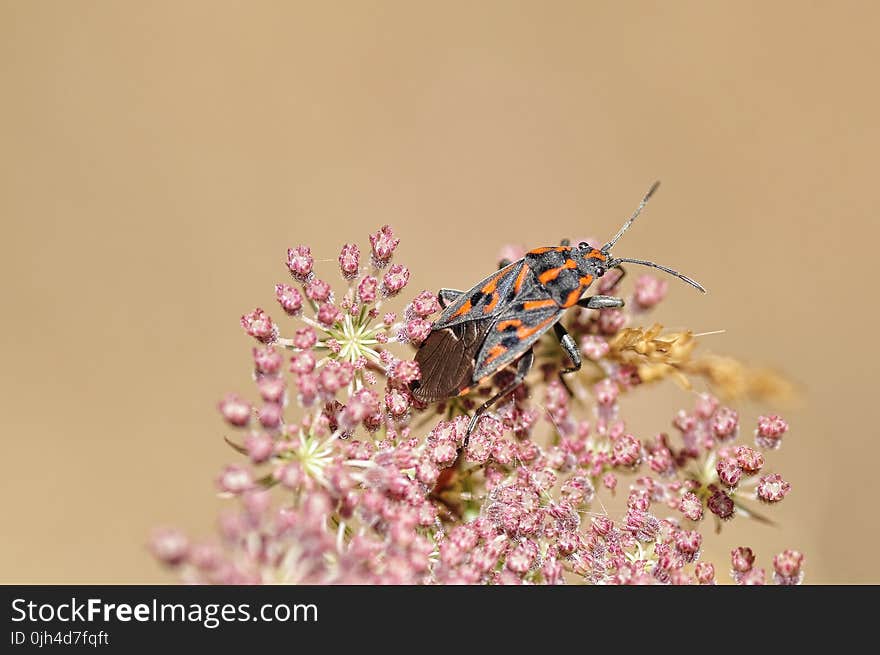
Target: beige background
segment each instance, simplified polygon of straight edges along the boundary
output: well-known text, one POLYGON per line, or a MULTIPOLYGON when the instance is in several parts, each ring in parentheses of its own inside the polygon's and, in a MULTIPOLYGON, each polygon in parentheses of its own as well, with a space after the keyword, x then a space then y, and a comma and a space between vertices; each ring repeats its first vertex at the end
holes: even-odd
MULTIPOLYGON (((307 241, 327 260, 343 243, 390 221, 404 240, 399 258, 414 267, 413 287, 466 286, 491 269, 499 246, 508 239, 539 246, 566 236, 610 236, 654 178, 665 182, 648 212, 616 251, 680 267, 710 288, 705 298, 676 283, 658 317, 672 327, 728 331, 706 342, 712 349, 776 367, 799 382, 806 393, 801 407, 786 411, 793 430, 771 464, 792 481, 795 490, 775 513, 776 529, 738 520, 708 546, 717 553, 750 542, 763 562, 787 545, 805 550, 812 582, 880 582, 868 555, 880 534, 875 512, 879 476, 875 392, 877 300, 863 288, 875 271, 877 156, 880 146, 876 29, 880 15, 876 3, 737 2, 523 3, 35 2, 2 0, 0 13, 0 213, 2 217, 2 429, 0 582, 95 582, 170 581, 143 549, 151 526, 174 523, 207 535, 218 507, 211 480, 220 465, 236 457, 223 443, 215 403, 226 389, 249 392, 249 344, 237 318, 258 303, 270 308, 287 246, 307 241)), ((645 435, 667 428, 672 411, 691 399, 670 385, 636 399, 632 426, 645 435)), ((743 419, 750 424, 761 408, 744 406, 743 419)))

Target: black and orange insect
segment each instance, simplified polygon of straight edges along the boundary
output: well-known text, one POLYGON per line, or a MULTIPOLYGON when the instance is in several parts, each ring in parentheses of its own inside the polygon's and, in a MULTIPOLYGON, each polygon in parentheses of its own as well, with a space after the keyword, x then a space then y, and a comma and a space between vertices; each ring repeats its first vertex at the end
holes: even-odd
POLYGON ((658 268, 679 278, 703 292, 704 288, 697 282, 669 268, 644 260, 612 257, 610 250, 633 223, 659 185, 655 183, 642 200, 635 212, 608 243, 597 249, 586 243, 535 248, 516 262, 508 263, 466 292, 442 288, 437 296, 444 310, 414 357, 421 369, 421 381, 412 384, 412 393, 418 400, 428 403, 467 393, 470 389, 505 366, 517 362, 515 379, 477 408, 469 422, 467 434, 471 433, 480 417, 496 402, 511 392, 523 381, 534 361, 533 345, 546 332, 552 328, 572 363, 562 374, 573 373, 581 368, 581 357, 574 340, 559 321, 566 310, 575 306, 594 309, 623 307, 623 299, 606 295, 582 296, 593 282, 622 263, 633 263, 658 268))

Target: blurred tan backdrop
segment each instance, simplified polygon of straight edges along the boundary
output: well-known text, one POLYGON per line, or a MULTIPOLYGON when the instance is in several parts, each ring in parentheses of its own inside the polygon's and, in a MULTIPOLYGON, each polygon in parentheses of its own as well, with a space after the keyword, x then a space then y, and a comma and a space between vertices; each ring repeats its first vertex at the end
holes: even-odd
MULTIPOLYGON (((708 547, 722 559, 733 545, 753 544, 763 565, 785 546, 805 550, 810 582, 880 582, 880 574, 866 556, 880 534, 875 516, 880 450, 875 422, 877 295, 864 289, 875 271, 877 155, 880 150, 880 92, 876 83, 878 4, 848 2, 530 2, 34 2, 2 0, 0 13, 0 213, 2 217, 2 431, 0 582, 170 582, 143 548, 151 526, 173 524, 207 535, 218 507, 212 480, 220 465, 236 457, 224 444, 215 403, 227 389, 250 393, 249 349, 237 318, 256 305, 273 306, 273 284, 284 279, 285 247, 306 241, 320 258, 334 258, 341 244, 390 221, 403 239, 399 259, 413 265, 413 288, 467 285, 492 268, 499 246, 510 240, 541 246, 565 236, 611 236, 654 178, 665 183, 643 219, 618 247, 620 254, 657 259, 695 276, 711 290, 704 298, 676 282, 657 317, 670 326, 727 332, 706 342, 710 349, 776 367, 803 385, 804 403, 785 413, 793 428, 771 465, 793 483, 794 491, 774 513, 779 528, 736 521, 708 547)), ((691 404, 687 394, 670 385, 647 396, 632 425, 642 436, 668 428, 671 410, 691 404)), ((742 406, 747 426, 765 408, 742 406)))

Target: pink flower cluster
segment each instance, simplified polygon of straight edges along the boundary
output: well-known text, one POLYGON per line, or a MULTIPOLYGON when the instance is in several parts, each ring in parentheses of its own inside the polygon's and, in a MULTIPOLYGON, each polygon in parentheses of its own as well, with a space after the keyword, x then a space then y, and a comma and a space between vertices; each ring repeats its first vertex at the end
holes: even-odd
MULTIPOLYGON (((468 411, 513 375, 504 369, 470 395, 426 408, 416 403, 408 389, 421 375, 411 350, 427 337, 439 305, 434 293, 423 290, 396 312, 392 306, 411 280, 408 267, 392 262, 400 242, 387 225, 369 236, 370 254, 365 263, 356 243, 341 247, 335 283, 318 277, 310 247, 289 248, 286 265, 290 280, 276 284, 275 297, 284 319, 276 322, 260 307, 242 317, 242 329, 257 342, 253 350, 254 400, 232 392, 220 400, 219 411, 234 434, 226 439, 242 458, 220 471, 215 482, 220 494, 235 499, 235 506, 220 517, 219 541, 194 541, 177 529, 158 530, 150 543, 155 556, 191 583, 521 584, 526 583, 661 584, 714 584, 716 567, 702 559, 702 528, 710 517, 717 527, 736 516, 760 518, 755 507, 780 502, 792 488, 779 474, 766 471, 765 455, 779 448, 789 425, 777 416, 758 417, 751 444, 739 443, 741 416, 709 393, 696 395, 693 409, 673 415, 674 437, 664 432, 647 438, 634 434, 621 417, 620 398, 643 385, 637 370, 611 357, 612 336, 663 300, 669 285, 651 276, 638 277, 626 310, 573 310, 569 328, 601 376, 585 387, 575 375, 564 385, 557 373, 568 365, 563 354, 540 354, 536 373, 481 420, 465 445, 468 411), (626 509, 617 517, 605 512, 601 497, 615 494, 626 483, 626 509)), ((731 553, 731 579, 743 585, 768 581, 750 549, 742 547, 731 553)), ((773 558, 773 582, 798 585, 803 578, 803 554, 788 549, 773 558)), ((599 293, 612 291, 620 279, 609 274, 599 293)))

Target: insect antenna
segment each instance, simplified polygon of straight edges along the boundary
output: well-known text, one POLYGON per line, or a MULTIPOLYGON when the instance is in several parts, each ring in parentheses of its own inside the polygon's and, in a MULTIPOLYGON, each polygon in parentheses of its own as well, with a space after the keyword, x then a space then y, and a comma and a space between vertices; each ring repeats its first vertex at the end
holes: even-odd
POLYGON ((694 287, 705 294, 707 290, 700 284, 694 280, 670 268, 649 261, 629 258, 615 258, 609 263, 609 268, 615 267, 622 263, 631 263, 643 265, 656 268, 675 276, 694 287))
POLYGON ((605 252, 609 251, 629 228, 639 215, 646 205, 651 197, 660 185, 660 181, 655 181, 650 188, 641 201, 633 214, 623 225, 614 237, 608 243, 603 246, 601 250, 605 252))

